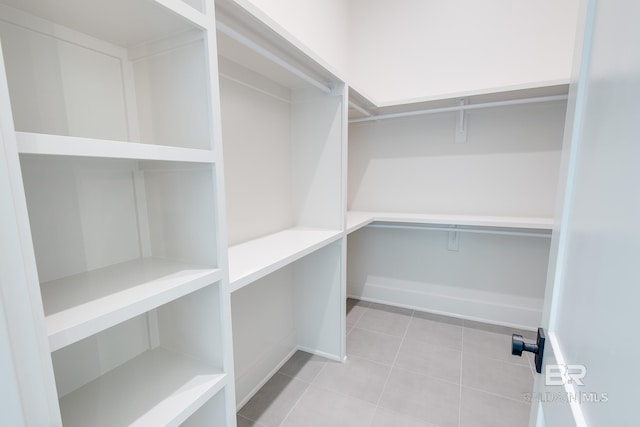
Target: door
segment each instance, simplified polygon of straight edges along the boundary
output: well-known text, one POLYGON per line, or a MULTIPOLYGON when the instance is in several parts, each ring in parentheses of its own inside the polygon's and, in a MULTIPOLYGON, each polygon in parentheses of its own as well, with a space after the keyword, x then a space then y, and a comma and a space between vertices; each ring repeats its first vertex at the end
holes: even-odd
POLYGON ((547 337, 542 374, 536 375, 535 389, 531 397, 532 406, 531 425, 551 427, 584 426, 638 426, 637 382, 639 378, 640 342, 637 336, 640 325, 640 24, 640 2, 636 0, 588 0, 583 3, 583 23, 577 27, 584 30, 584 39, 580 31, 568 108, 563 159, 563 173, 566 184, 560 192, 553 237, 543 319, 547 337))

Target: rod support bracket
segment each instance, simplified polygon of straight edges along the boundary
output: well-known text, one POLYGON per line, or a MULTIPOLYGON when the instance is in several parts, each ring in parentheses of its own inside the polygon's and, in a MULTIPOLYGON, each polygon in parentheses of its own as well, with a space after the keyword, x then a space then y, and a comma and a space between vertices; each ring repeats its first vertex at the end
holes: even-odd
MULTIPOLYGON (((464 109, 460 109, 457 116, 456 120, 455 141, 457 143, 467 143, 467 120, 466 113, 464 109)), ((465 105, 465 100, 460 98, 459 103, 460 108, 465 105)))

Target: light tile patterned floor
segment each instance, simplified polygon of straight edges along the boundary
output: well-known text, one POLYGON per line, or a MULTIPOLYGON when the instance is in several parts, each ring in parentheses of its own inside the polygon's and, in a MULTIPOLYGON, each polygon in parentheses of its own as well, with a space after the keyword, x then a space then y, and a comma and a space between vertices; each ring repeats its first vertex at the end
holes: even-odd
POLYGON ((347 305, 347 362, 339 363, 298 351, 238 413, 238 427, 415 427, 515 427, 528 425, 529 405, 523 398, 533 389, 532 357, 515 357, 510 354, 512 332, 519 333, 531 340, 536 339, 533 333, 349 299, 347 305))

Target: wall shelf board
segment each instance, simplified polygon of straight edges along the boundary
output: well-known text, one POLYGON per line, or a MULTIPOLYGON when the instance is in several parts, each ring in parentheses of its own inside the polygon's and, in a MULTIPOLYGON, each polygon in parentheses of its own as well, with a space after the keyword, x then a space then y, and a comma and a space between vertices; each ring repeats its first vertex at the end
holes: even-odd
POLYGON ((357 120, 369 117, 373 119, 377 116, 412 114, 416 112, 441 109, 446 108, 459 107, 460 100, 464 99, 466 105, 478 105, 548 97, 566 97, 568 93, 568 86, 566 82, 555 81, 551 82, 542 82, 512 87, 482 89, 470 92, 464 92, 414 100, 400 100, 396 102, 378 103, 360 92, 351 88, 349 98, 351 102, 369 112, 370 116, 365 115, 355 109, 350 109, 349 120, 357 120))
POLYGON ((169 146, 98 139, 22 132, 16 132, 18 151, 22 154, 58 155, 69 156, 113 158, 128 159, 188 162, 209 163, 215 163, 217 157, 213 151, 169 146))
POLYGON ((178 426, 226 385, 226 376, 221 372, 202 363, 160 348, 144 353, 77 390, 63 397, 60 402, 63 421, 65 426, 114 426, 119 425, 142 426, 178 426))
MULTIPOLYGON (((334 81, 346 81, 343 77, 327 63, 315 53, 249 1, 245 0, 221 0, 215 2, 216 10, 216 21, 231 27, 256 44, 261 46, 269 52, 310 77, 321 82, 328 83, 334 81)), ((223 33, 218 30, 218 52, 234 62, 239 63, 251 69, 258 70, 276 82, 286 87, 294 88, 309 84, 301 78, 284 69, 279 65, 252 50, 245 45, 231 39, 223 33)))
POLYGON ((217 269, 207 268, 155 258, 147 258, 122 263, 99 269, 44 283, 41 286, 47 331, 52 352, 56 350, 190 293, 220 280, 222 276, 221 271, 217 269))
POLYGON ((403 225, 410 224, 451 225, 477 227, 483 227, 517 229, 550 230, 553 228, 553 218, 545 218, 509 217, 487 216, 457 215, 429 214, 405 213, 373 212, 367 212, 349 211, 347 214, 347 233, 350 233, 374 222, 380 222, 403 225))
POLYGON ((343 234, 341 231, 296 227, 233 246, 229 248, 229 271, 231 292, 235 291, 333 242, 341 238, 343 234))
POLYGON ((204 28, 208 20, 205 15, 180 0, 162 0, 148 1, 114 0, 106 2, 98 0, 62 0, 54 2, 45 2, 38 0, 1 0, 3 4, 91 36, 124 47, 135 46, 195 28, 204 28))
POLYGON ((375 219, 375 214, 372 212, 348 211, 346 215, 346 233, 348 234, 366 226, 372 223, 375 219))

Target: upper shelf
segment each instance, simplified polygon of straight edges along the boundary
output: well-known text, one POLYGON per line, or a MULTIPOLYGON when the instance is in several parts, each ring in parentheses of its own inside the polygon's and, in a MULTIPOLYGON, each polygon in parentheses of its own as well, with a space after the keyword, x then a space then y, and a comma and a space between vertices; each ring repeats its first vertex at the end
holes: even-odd
POLYGON ((18 151, 22 154, 31 154, 54 155, 131 159, 207 163, 215 163, 216 157, 214 152, 206 150, 127 142, 98 139, 23 132, 16 132, 18 151))
POLYGON ((349 114, 349 121, 373 118, 383 119, 390 115, 410 115, 422 112, 437 111, 444 109, 460 107, 460 101, 464 100, 466 106, 489 106, 521 101, 525 102, 532 99, 562 99, 567 96, 569 87, 568 83, 560 82, 541 82, 537 84, 525 85, 515 87, 495 88, 470 92, 462 92, 435 97, 402 101, 380 104, 373 100, 365 94, 352 87, 349 88, 349 99, 350 103, 349 114))
POLYGON ((63 26, 122 47, 130 47, 159 39, 195 28, 204 28, 207 24, 206 16, 181 0, 58 0, 54 1, 32 0, 0 0, 1 3, 63 26))
POLYGON ((218 54, 228 60, 257 72, 284 87, 294 89, 311 85, 325 92, 331 91, 331 82, 344 80, 324 62, 276 23, 270 19, 249 2, 236 0, 216 0, 216 19, 218 54))
POLYGON ((296 227, 230 247, 228 252, 229 260, 229 271, 231 291, 235 291, 321 248, 339 239, 342 235, 342 231, 315 229, 296 227))
POLYGON ((126 262, 44 283, 41 289, 47 329, 51 352, 80 340, 220 280, 221 276, 220 270, 206 268, 154 258, 148 258, 126 262))
POLYGON ((402 213, 374 212, 367 212, 351 211, 347 213, 347 233, 353 232, 374 222, 379 222, 405 224, 457 225, 457 226, 480 227, 539 230, 551 230, 553 227, 553 219, 546 218, 508 217, 486 216, 426 214, 402 213))

